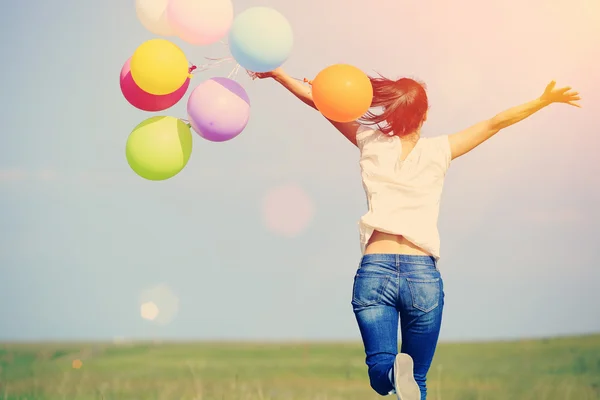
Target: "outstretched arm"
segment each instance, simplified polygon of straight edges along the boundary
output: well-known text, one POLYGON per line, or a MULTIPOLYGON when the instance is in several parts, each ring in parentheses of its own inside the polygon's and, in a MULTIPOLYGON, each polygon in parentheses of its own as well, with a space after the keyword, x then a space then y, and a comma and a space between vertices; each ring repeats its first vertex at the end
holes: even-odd
POLYGON ((532 115, 543 108, 553 103, 563 103, 578 107, 581 107, 576 103, 580 98, 577 92, 570 92, 570 87, 555 89, 555 83, 553 80, 546 88, 542 96, 537 99, 509 109, 500 113, 488 120, 479 123, 473 126, 455 134, 449 135, 449 140, 452 156, 452 160, 467 153, 487 140, 503 129, 519 122, 532 115))
MULTIPOLYGON (((314 103, 310 87, 299 81, 291 77, 280 68, 273 71, 265 73, 251 73, 251 76, 254 76, 258 78, 272 78, 284 87, 301 101, 316 110, 317 109, 314 103)), ((343 123, 332 121, 328 119, 328 121, 352 143, 357 147, 356 134, 359 127, 359 123, 354 121, 353 122, 343 123)))

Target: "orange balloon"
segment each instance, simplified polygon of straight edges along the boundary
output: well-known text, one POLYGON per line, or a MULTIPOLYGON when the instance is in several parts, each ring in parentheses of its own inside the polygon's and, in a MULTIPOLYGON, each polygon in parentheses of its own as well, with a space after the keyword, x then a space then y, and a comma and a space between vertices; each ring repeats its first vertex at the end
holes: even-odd
POLYGON ((356 120, 363 116, 371 106, 373 95, 373 89, 370 81, 367 75, 359 69, 353 66, 345 64, 337 64, 328 67, 321 71, 312 82, 312 94, 315 105, 320 112, 327 118, 336 122, 348 122, 356 120))

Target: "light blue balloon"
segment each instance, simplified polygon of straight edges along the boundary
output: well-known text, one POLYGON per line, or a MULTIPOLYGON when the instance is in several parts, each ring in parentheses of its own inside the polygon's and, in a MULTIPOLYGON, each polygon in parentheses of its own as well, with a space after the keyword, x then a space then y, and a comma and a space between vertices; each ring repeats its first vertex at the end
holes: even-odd
POLYGON ((252 7, 239 14, 235 19, 229 33, 229 45, 231 54, 238 64, 249 71, 258 72, 269 72, 282 65, 290 55, 293 45, 293 31, 287 19, 280 12, 268 7, 252 7))

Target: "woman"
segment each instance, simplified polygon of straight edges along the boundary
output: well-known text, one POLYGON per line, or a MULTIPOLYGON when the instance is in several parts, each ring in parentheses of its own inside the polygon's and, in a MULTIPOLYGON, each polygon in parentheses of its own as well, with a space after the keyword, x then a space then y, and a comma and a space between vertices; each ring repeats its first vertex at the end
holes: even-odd
MULTIPOLYGON (((428 100, 424 86, 415 80, 404 78, 395 81, 380 77, 371 79, 374 92, 372 107, 381 108, 381 113, 368 112, 361 121, 342 123, 330 121, 349 141, 359 148, 363 184, 368 201, 368 212, 360 219, 359 226, 363 256, 354 280, 352 304, 364 344, 371 387, 381 395, 396 393, 400 400, 426 400, 426 377, 434 356, 440 330, 444 300, 443 282, 437 265, 440 255, 440 244, 437 223, 444 178, 452 160, 467 153, 503 129, 524 119, 552 103, 563 103, 578 107, 579 95, 568 87, 557 89, 553 80, 539 98, 508 110, 458 133, 432 138, 420 138, 421 128, 427 118, 428 100), (397 354, 399 321, 401 330, 401 353, 397 354)), ((253 77, 274 79, 307 105, 315 108, 309 88, 280 69, 267 73, 250 73, 253 77)))

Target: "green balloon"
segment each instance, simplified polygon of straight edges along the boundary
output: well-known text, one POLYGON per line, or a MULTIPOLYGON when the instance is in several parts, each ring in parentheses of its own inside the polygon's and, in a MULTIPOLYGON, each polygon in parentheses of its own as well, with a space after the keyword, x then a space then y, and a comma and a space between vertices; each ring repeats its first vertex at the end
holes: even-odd
POLYGON ((192 134, 189 125, 177 118, 165 116, 158 116, 147 119, 136 126, 129 136, 126 146, 126 155, 128 163, 134 172, 143 178, 154 181, 166 180, 175 176, 185 167, 191 155, 192 149, 192 134))

